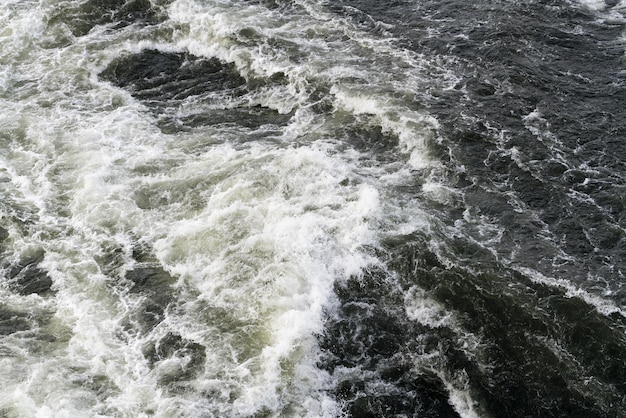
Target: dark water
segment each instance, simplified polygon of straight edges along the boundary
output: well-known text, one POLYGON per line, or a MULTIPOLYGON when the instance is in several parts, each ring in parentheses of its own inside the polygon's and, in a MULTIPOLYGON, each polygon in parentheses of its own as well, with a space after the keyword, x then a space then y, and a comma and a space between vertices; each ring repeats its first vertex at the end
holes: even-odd
POLYGON ((436 83, 423 94, 424 106, 440 121, 444 162, 450 173, 445 182, 463 193, 454 207, 429 207, 443 224, 437 236, 439 255, 430 251, 432 237, 408 236, 384 243, 392 282, 373 271, 361 285, 337 288, 342 304, 340 316, 333 321, 325 343, 331 353, 329 366, 371 371, 366 379, 363 374, 342 380, 338 393, 349 401, 353 416, 456 416, 441 399, 440 376, 462 376, 480 415, 504 417, 551 416, 625 416, 624 285, 625 117, 624 55, 621 40, 624 21, 598 18, 597 13, 562 2, 486 2, 466 4, 455 2, 347 2, 332 8, 369 27, 375 21, 389 24, 397 46, 428 56, 444 56, 459 81, 452 89, 438 90, 436 83), (458 328, 420 326, 406 320, 405 309, 394 309, 415 285, 457 318, 458 328), (579 289, 612 301, 618 309, 605 310, 580 294, 579 289), (466 332, 478 339, 478 348, 467 350, 466 332), (432 355, 417 371, 414 358, 432 355))
POLYGON ((170 416, 535 417, 626 417, 626 3, 615 1, 382 1, 41 1, 12 0, 0 8, 3 30, 0 34, 0 149, 0 240, 2 283, 0 296, 1 416, 170 416))

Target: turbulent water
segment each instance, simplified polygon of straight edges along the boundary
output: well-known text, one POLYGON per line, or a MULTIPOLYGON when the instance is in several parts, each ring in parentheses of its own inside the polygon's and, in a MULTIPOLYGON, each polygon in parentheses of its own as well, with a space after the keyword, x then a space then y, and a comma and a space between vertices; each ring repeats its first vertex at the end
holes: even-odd
POLYGON ((448 0, 4 0, 0 6, 0 417, 626 417, 626 2, 609 0, 448 0))

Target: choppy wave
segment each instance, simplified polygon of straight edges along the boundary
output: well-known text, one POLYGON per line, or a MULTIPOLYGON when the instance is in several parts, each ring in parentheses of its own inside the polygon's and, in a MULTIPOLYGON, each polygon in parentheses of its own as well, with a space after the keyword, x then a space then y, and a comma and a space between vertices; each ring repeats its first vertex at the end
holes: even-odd
POLYGON ((624 272, 626 159, 622 142, 626 126, 623 60, 624 2, 378 3, 374 2, 138 0, 10 1, 0 7, 0 345, 0 416, 311 416, 414 416, 418 417, 615 416, 626 414, 623 358, 626 354, 624 272))

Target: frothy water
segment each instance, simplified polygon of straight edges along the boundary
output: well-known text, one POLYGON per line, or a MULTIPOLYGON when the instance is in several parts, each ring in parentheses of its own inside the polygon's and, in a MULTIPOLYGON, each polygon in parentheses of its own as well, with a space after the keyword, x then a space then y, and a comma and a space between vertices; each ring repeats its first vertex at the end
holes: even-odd
POLYGON ((623 67, 624 4, 617 2, 562 2, 556 5, 398 3, 387 7, 374 2, 138 0, 34 1, 12 0, 0 7, 0 339, 0 416, 319 417, 360 416, 473 417, 554 416, 569 412, 583 416, 618 416, 626 412, 623 356, 626 352, 623 273, 625 160, 620 139, 625 132, 623 67))

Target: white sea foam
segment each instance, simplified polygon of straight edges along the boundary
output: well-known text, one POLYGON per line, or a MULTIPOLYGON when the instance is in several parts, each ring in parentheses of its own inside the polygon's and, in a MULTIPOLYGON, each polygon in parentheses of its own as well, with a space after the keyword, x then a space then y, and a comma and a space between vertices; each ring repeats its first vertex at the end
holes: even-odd
POLYGON ((595 11, 599 11, 604 10, 607 6, 605 0, 578 0, 579 3, 583 6, 591 10, 595 11))
MULTIPOLYGON (((49 74, 33 89, 33 100, 48 101, 45 109, 30 101, 17 113, 4 113, 3 123, 23 138, 11 148, 11 160, 2 160, 13 197, 21 200, 25 210, 38 215, 34 228, 43 228, 41 235, 15 235, 15 249, 28 245, 41 246, 46 250, 44 264, 56 288, 54 323, 68 335, 54 354, 30 352, 16 376, 17 364, 7 361, 3 373, 3 392, 12 394, 0 401, 0 407, 17 415, 70 416, 89 414, 141 416, 152 411, 157 416, 179 416, 182 410, 233 416, 254 414, 264 407, 276 412, 289 406, 296 416, 339 416, 341 407, 323 391, 332 387, 328 375, 316 367, 317 343, 314 335, 322 330, 322 310, 333 308, 332 282, 358 271, 370 261, 359 248, 376 240, 370 225, 382 215, 377 189, 366 184, 339 186, 354 168, 328 154, 323 147, 275 149, 268 145, 234 146, 227 141, 239 135, 211 138, 224 132, 208 131, 170 138, 154 127, 144 108, 125 93, 96 80, 94 76, 117 53, 135 53, 146 47, 177 51, 187 46, 192 52, 235 62, 245 75, 246 60, 243 51, 208 50, 198 44, 132 43, 104 37, 104 49, 87 59, 80 43, 65 49, 56 57, 44 58, 45 52, 36 48, 31 53, 43 55, 36 68, 18 68, 16 78, 30 71, 49 74), (158 327, 144 335, 122 330, 127 317, 140 308, 142 297, 119 290, 98 260, 119 247, 121 260, 118 273, 137 266, 130 256, 136 241, 154 243, 156 259, 178 282, 172 290, 182 308, 170 312, 158 327), (185 359, 167 358, 151 367, 143 357, 142 347, 170 332, 207 347, 205 370, 188 383, 188 393, 219 391, 215 399, 165 393, 158 382, 181 368, 185 359), (217 309, 225 310, 233 323, 222 331, 198 320, 200 313, 217 309), (56 92, 68 90, 75 81, 86 91, 82 98, 67 98, 56 92), (103 391, 85 388, 84 382, 102 381, 103 391), (206 143, 199 153, 186 148, 206 143), (27 129, 13 123, 15 119, 22 120, 27 129), (182 195, 177 188, 189 189, 182 195)), ((299 99, 296 86, 293 91, 262 92, 258 102, 287 113, 299 99)), ((260 55, 250 67, 257 75, 287 69, 275 56, 265 62, 260 55)), ((301 136, 310 118, 294 118, 290 138, 301 136)), ((226 15, 215 15, 215 25, 225 25, 226 15)))
POLYGON ((458 388, 459 384, 456 382, 453 384, 444 379, 444 384, 445 384, 450 396, 450 403, 458 414, 463 418, 479 418, 481 415, 476 411, 475 406, 476 405, 475 401, 471 398, 468 385, 464 387, 458 388))
POLYGON ((581 299, 586 303, 595 308, 600 314, 608 316, 616 313, 622 316, 626 317, 626 313, 622 307, 619 307, 612 301, 591 293, 573 284, 568 280, 561 278, 547 276, 535 270, 524 267, 516 267, 515 269, 522 273, 535 282, 564 290, 567 297, 576 297, 581 299))
MULTIPOLYGON (((626 22, 626 1, 622 0, 613 5, 612 5, 604 0, 576 0, 580 6, 594 13, 595 13, 597 20, 602 23, 622 25, 626 22)), ((615 39, 623 45, 624 41, 623 34, 621 39, 615 39)))
POLYGON ((312 81, 330 83, 337 107, 357 115, 362 114, 374 115, 374 120, 383 130, 399 138, 401 150, 409 156, 409 163, 412 168, 420 170, 437 165, 437 161, 428 157, 428 146, 437 140, 438 121, 428 114, 404 109, 400 101, 389 95, 389 91, 403 91, 408 96, 421 89, 419 82, 433 77, 434 68, 425 65, 423 58, 406 53, 400 54, 384 39, 374 39, 361 33, 348 22, 329 15, 310 2, 301 2, 307 14, 291 16, 288 21, 279 13, 251 5, 234 11, 218 5, 202 6, 188 0, 182 0, 171 5, 170 14, 173 20, 190 26, 190 32, 175 38, 178 46, 200 56, 215 56, 236 64, 239 71, 246 77, 268 76, 278 73, 286 74, 290 81, 288 94, 275 95, 262 104, 286 112, 295 105, 294 98, 300 102, 307 99, 312 81), (236 41, 242 29, 255 31, 277 42, 272 49, 260 46, 252 48, 236 41), (385 65, 406 68, 403 72, 386 71, 385 65), (369 84, 368 91, 362 90, 363 83, 369 84), (294 48, 293 40, 298 39, 298 49, 294 48))
MULTIPOLYGON (((165 360, 152 371, 143 358, 142 347, 165 328, 175 330, 185 338, 213 347, 225 335, 199 332, 192 315, 169 316, 151 335, 123 335, 121 324, 126 316, 138 308, 141 299, 116 291, 96 260, 119 246, 128 270, 134 265, 130 256, 133 236, 154 243, 166 269, 181 277, 179 287, 199 296, 198 301, 232 308, 231 314, 243 321, 252 316, 259 317, 255 333, 267 332, 266 341, 249 342, 260 345, 260 352, 245 361, 258 364, 248 367, 221 356, 219 351, 207 353, 207 374, 198 376, 192 387, 203 388, 215 380, 241 394, 229 408, 228 393, 223 405, 203 405, 228 415, 255 413, 263 405, 277 411, 290 402, 330 416, 338 415, 336 402, 323 394, 328 377, 315 367, 316 342, 312 333, 320 331, 322 309, 330 303, 332 281, 343 274, 342 256, 348 261, 347 270, 358 268, 358 247, 372 239, 367 226, 367 217, 377 217, 376 193, 367 188, 347 188, 338 194, 336 186, 350 169, 328 158, 323 151, 293 149, 287 155, 263 147, 238 151, 228 145, 209 148, 198 159, 172 144, 146 118, 145 111, 124 93, 114 90, 85 73, 82 65, 92 60, 95 73, 106 55, 83 61, 83 48, 71 46, 54 59, 35 47, 30 53, 44 58, 18 68, 13 75, 4 78, 5 91, 13 80, 27 75, 48 74, 28 93, 36 95, 16 112, 3 112, 2 123, 11 135, 10 159, 1 160, 10 188, 5 189, 24 210, 37 216, 33 221, 34 235, 24 235, 12 229, 13 247, 21 252, 25 246, 42 246, 46 251, 44 265, 55 283, 54 336, 63 328, 68 340, 59 342, 58 351, 31 351, 3 361, 1 410, 24 416, 128 415, 141 416, 152 409, 158 417, 181 414, 181 404, 191 409, 201 401, 163 393, 156 381, 179 367, 176 359, 165 360), (137 207, 134 191, 140 188, 161 194, 165 206, 144 210, 137 207), (82 83, 88 94, 67 100, 56 91, 66 91, 71 86, 57 68, 82 83), (203 181, 209 186, 176 200, 176 188, 203 181), (99 378, 112 388, 99 394, 80 384, 99 378), (157 175, 137 175, 138 167, 160 167, 157 175), (53 107, 40 107, 35 102, 45 100, 53 107), (95 84, 86 86, 85 74, 95 84), (248 369, 242 376, 236 368, 248 369)), ((13 57, 32 44, 32 16, 12 20, 12 50, 4 41, 4 57, 13 57)), ((33 296, 34 307, 47 306, 45 300, 33 296)), ((11 339, 2 339, 3 350, 11 350, 11 339)), ((24 341, 15 333, 15 348, 24 341)), ((10 306, 20 306, 7 299, 2 300, 10 306)), ((267 101, 280 102, 280 98, 270 97, 267 101)))
POLYGON ((431 327, 436 328, 444 326, 448 326, 452 324, 452 320, 450 312, 446 312, 444 308, 437 302, 427 297, 424 291, 416 287, 412 287, 405 293, 405 307, 408 318, 431 327))

